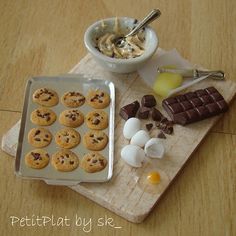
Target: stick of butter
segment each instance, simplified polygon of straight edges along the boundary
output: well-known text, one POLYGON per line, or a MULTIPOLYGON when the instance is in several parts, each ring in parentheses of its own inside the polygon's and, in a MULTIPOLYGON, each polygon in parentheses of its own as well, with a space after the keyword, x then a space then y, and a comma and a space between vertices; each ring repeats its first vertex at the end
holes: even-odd
POLYGON ((183 79, 183 77, 179 74, 163 72, 165 73, 159 73, 153 85, 153 90, 159 95, 163 97, 167 97, 169 93, 171 90, 176 88, 182 85, 183 79))

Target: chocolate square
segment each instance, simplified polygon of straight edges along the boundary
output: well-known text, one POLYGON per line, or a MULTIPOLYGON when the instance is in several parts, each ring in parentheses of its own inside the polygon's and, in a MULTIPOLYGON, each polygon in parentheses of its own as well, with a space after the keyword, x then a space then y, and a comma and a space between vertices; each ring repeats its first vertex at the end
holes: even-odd
POLYGON ((214 102, 213 101, 212 97, 208 95, 205 95, 201 97, 200 98, 205 106, 207 104, 214 102))
POLYGON ((219 101, 217 103, 221 111, 224 112, 228 110, 228 104, 223 100, 219 101))
POLYGON ((197 107, 202 105, 204 103, 198 98, 194 98, 190 100, 189 100, 194 107, 197 107))
POLYGON ((200 97, 208 94, 207 93, 205 90, 201 89, 197 90, 195 92, 198 97, 200 97))
POLYGON ((189 92, 185 94, 185 97, 188 99, 196 98, 197 97, 195 93, 193 92, 189 92))
POLYGON ((164 101, 167 105, 172 104, 177 102, 176 98, 171 97, 164 100, 164 101))
POLYGON ((219 92, 213 87, 209 87, 204 90, 209 94, 213 94, 211 93, 219 92))
POLYGON ((219 101, 223 99, 222 95, 217 92, 218 93, 212 93, 211 96, 212 97, 214 101, 219 101))
POLYGON ((179 104, 182 106, 182 107, 184 111, 188 110, 194 107, 193 106, 189 101, 184 101, 179 104))
POLYGON ((201 107, 196 107, 197 112, 198 112, 201 117, 208 117, 210 114, 209 110, 204 106, 199 106, 201 107))
POLYGON ((186 101, 186 97, 183 95, 178 95, 177 97, 176 95, 176 100, 179 102, 186 101))
POLYGON ((176 113, 182 112, 183 110, 182 106, 178 103, 173 104, 169 105, 170 109, 172 112, 173 113, 175 114, 176 113))
POLYGON ((176 114, 173 115, 173 119, 175 123, 183 125, 187 124, 189 119, 186 113, 187 112, 184 112, 176 114))
POLYGON ((219 114, 220 108, 216 103, 210 103, 212 104, 207 104, 206 106, 211 114, 216 115, 218 112, 219 114))
POLYGON ((152 95, 144 95, 141 100, 142 107, 143 106, 148 107, 152 107, 156 106, 157 102, 156 104, 156 101, 155 97, 152 95))
POLYGON ((186 111, 186 113, 191 121, 197 121, 199 117, 199 115, 197 111, 195 109, 191 109, 191 110, 186 111))

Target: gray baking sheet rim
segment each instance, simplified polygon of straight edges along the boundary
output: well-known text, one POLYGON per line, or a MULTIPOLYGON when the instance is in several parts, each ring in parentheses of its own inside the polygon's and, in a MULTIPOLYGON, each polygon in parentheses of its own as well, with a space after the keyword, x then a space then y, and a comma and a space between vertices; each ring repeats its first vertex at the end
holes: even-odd
MULTIPOLYGON (((23 178, 44 180, 47 184, 64 185, 75 185, 81 182, 103 182, 107 181, 112 177, 114 153, 114 130, 115 108, 115 85, 110 81, 97 78, 90 79, 88 75, 77 74, 75 75, 67 75, 51 77, 47 76, 34 77, 28 80, 25 91, 25 95, 19 137, 15 165, 15 174, 23 178), (39 106, 31 101, 32 95, 36 88, 47 87, 51 88, 57 92, 60 98, 64 93, 71 90, 74 91, 79 91, 86 95, 87 91, 92 88, 99 88, 104 90, 109 93, 111 100, 110 105, 104 109, 109 115, 109 127, 103 131, 108 134, 109 142, 105 149, 99 152, 102 154, 109 160, 106 168, 100 172, 94 173, 87 173, 79 167, 75 170, 71 172, 60 172, 54 169, 49 162, 48 166, 40 170, 35 170, 27 167, 24 162, 24 155, 29 151, 35 149, 27 141, 27 135, 29 130, 37 125, 35 125, 30 122, 30 113, 39 106)), ((47 126, 54 136, 56 131, 64 127, 58 123, 58 117, 61 111, 69 109, 59 102, 56 106, 50 108, 57 114, 57 120, 51 126, 47 126)), ((78 154, 80 161, 84 154, 90 152, 82 144, 82 136, 88 129, 85 124, 75 129, 81 134, 81 143, 76 148, 70 149, 78 154)), ((43 149, 48 151, 50 155, 60 149, 55 143, 53 139, 51 144, 43 149)), ((86 105, 82 106, 77 108, 85 114, 94 109, 86 105)))

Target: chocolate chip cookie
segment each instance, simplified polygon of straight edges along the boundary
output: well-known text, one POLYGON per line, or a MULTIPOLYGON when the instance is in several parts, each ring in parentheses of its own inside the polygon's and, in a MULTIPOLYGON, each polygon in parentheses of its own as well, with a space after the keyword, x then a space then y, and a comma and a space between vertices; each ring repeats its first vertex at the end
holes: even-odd
POLYGON ((61 113, 59 117, 59 122, 63 125, 69 127, 75 127, 73 128, 80 126, 84 121, 84 117, 83 113, 76 109, 72 109, 70 110, 66 110, 61 113))
POLYGON ((48 88, 38 88, 33 94, 33 101, 38 104, 40 105, 49 107, 57 105, 59 100, 58 97, 57 93, 53 90, 48 88))
POLYGON ((80 165, 86 172, 91 173, 93 173, 98 172, 102 170, 106 167, 107 163, 107 162, 106 158, 101 155, 100 153, 96 152, 91 152, 87 154, 82 158, 81 165, 80 165))
POLYGON ((68 92, 63 95, 61 99, 62 104, 63 104, 68 107, 74 107, 72 108, 76 107, 81 106, 83 105, 85 101, 85 97, 80 93, 79 92, 71 91, 72 92, 68 92))
POLYGON ((106 146, 108 141, 108 137, 107 136, 103 131, 92 130, 85 133, 85 135, 83 137, 83 143, 86 148, 93 151, 98 151, 104 149, 106 146))
POLYGON ((89 112, 86 116, 86 123, 88 127, 88 128, 96 130, 101 130, 107 128, 108 124, 108 116, 106 112, 101 110, 96 110, 89 112))
POLYGON ((36 109, 31 113, 31 117, 30 118, 32 123, 33 123, 40 126, 48 126, 54 123, 57 117, 55 113, 50 109, 46 108, 39 108, 37 109, 36 109))
POLYGON ((25 159, 25 164, 29 167, 35 169, 41 169, 47 166, 49 162, 49 155, 45 150, 41 149, 35 149, 26 154, 25 159))
POLYGON ((80 143, 80 134, 75 130, 71 128, 65 128, 63 129, 58 131, 55 136, 55 141, 59 147, 66 148, 68 149, 72 148, 76 146, 80 143))
POLYGON ((52 158, 51 163, 54 168, 59 171, 68 172, 73 170, 77 168, 79 164, 79 159, 77 155, 71 151, 67 150, 61 150, 52 155, 52 158))
POLYGON ((34 128, 30 130, 28 134, 28 141, 32 146, 37 147, 39 148, 48 146, 51 142, 52 138, 52 134, 51 133, 48 129, 42 128, 34 128))
POLYGON ((94 89, 96 90, 90 90, 87 95, 86 98, 87 103, 92 107, 98 109, 102 109, 108 106, 110 102, 110 98, 109 94, 99 89, 94 89))

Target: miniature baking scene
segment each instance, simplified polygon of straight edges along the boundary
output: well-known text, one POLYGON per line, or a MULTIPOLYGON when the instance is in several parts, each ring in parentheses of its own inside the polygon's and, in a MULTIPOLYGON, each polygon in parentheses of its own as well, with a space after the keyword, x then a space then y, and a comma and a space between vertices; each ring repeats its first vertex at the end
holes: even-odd
MULTIPOLYGON (((175 186, 174 181, 182 182, 185 176, 191 175, 192 193, 199 191, 197 183, 203 175, 198 172, 202 167, 207 175, 200 181, 215 181, 212 176, 213 168, 207 161, 210 150, 219 145, 221 135, 231 135, 229 143, 234 142, 234 129, 229 132, 233 118, 233 102, 236 92, 236 84, 227 73, 228 68, 223 57, 216 63, 207 64, 200 56, 193 57, 191 50, 185 51, 180 45, 175 30, 176 45, 170 46, 162 28, 166 21, 170 22, 170 15, 160 6, 143 11, 135 19, 135 11, 123 15, 107 14, 96 15, 86 22, 83 33, 75 39, 86 55, 67 73, 58 72, 52 76, 49 70, 48 74, 32 73, 25 81, 24 94, 22 98, 22 106, 16 124, 5 131, 2 140, 2 150, 9 155, 14 157, 14 167, 10 172, 17 182, 23 184, 29 181, 32 189, 39 185, 47 191, 65 188, 84 197, 85 201, 94 202, 105 208, 106 213, 120 216, 128 222, 148 224, 144 219, 152 218, 162 203, 163 196, 173 194, 175 186), (216 130, 215 138, 209 141, 212 130, 216 130), (205 159, 196 160, 205 155, 205 159), (193 160, 195 164, 186 164, 193 160), (219 120, 219 125, 214 126, 219 120), (227 130, 226 134, 221 130, 227 130)), ((225 154, 226 164, 230 166, 228 174, 232 173, 232 158, 234 151, 229 148, 227 152, 222 146, 222 151, 212 151, 216 164, 220 169, 225 164, 220 157, 225 154)), ((196 199, 186 201, 186 206, 198 204, 196 199)), ((166 32, 175 25, 165 24, 166 32)), ((189 187, 177 191, 184 195, 189 187)), ((212 199, 220 191, 210 192, 212 199)), ((214 167, 215 171, 222 175, 223 171, 214 167)), ((201 42, 193 44, 200 48, 201 42)), ((217 179, 216 187, 222 183, 217 179)), ((202 200, 206 211, 207 203, 202 200)), ((63 198, 63 190, 59 196, 63 198)), ((184 204, 176 201, 176 205, 184 204)), ((183 27, 178 24, 178 30, 183 27)), ((176 198, 176 193, 171 197, 176 198)), ((165 206, 165 211, 170 211, 165 206)))

